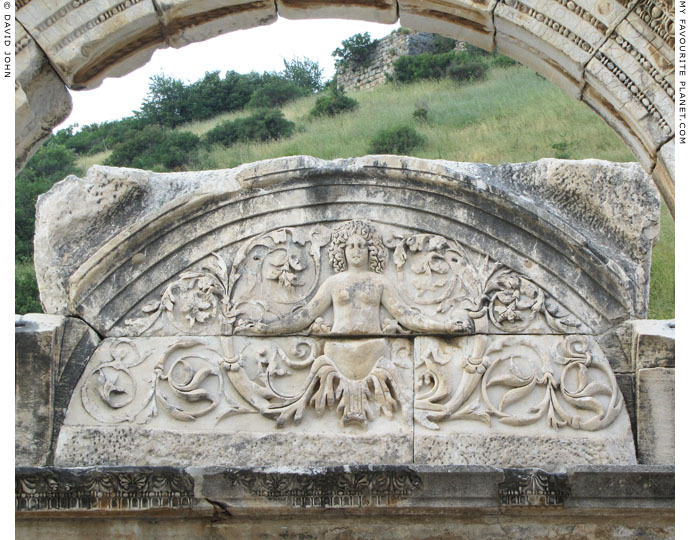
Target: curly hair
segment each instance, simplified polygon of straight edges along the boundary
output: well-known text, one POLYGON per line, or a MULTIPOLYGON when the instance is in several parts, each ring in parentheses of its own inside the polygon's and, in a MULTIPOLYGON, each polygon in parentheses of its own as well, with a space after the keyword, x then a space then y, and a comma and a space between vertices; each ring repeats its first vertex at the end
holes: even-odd
POLYGON ((382 273, 386 263, 386 248, 384 247, 382 239, 368 222, 356 220, 352 220, 340 224, 333 231, 328 249, 328 254, 329 260, 336 272, 344 272, 347 268, 347 264, 345 256, 345 247, 349 239, 353 234, 357 234, 366 240, 369 256, 369 269, 374 272, 378 273, 382 273))

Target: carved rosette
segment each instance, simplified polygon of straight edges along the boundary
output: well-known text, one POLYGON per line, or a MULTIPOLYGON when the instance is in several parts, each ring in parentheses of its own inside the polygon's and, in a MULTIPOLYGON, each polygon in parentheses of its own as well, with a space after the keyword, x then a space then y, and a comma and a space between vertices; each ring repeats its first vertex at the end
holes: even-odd
MULTIPOLYGON (((244 242, 234 255, 229 269, 223 258, 215 252, 196 270, 183 271, 163 290, 160 299, 149 301, 141 309, 144 316, 126 320, 126 326, 137 336, 183 335, 227 335, 238 333, 237 318, 271 324, 305 307, 332 273, 326 261, 331 232, 321 225, 302 228, 283 228, 257 235, 244 242)), ((410 308, 436 320, 461 322, 454 333, 590 333, 590 329, 544 290, 526 276, 443 236, 430 234, 406 234, 386 226, 383 236, 381 269, 389 258, 394 262, 381 273, 410 308)), ((298 332, 316 335, 328 334, 331 330, 334 315, 329 311, 316 317, 298 332)), ((411 331, 393 315, 383 311, 381 325, 383 334, 425 333, 411 331)), ((359 221, 376 234, 380 235, 373 223, 359 221)), ((278 329, 272 335, 282 334, 278 329)))

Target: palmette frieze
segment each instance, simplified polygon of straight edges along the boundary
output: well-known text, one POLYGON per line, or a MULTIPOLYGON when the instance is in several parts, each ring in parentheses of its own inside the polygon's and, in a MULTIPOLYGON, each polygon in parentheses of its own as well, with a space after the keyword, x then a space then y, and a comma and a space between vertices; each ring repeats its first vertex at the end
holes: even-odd
POLYGON ((363 220, 339 222, 329 228, 322 224, 297 228, 287 227, 254 236, 228 255, 214 253, 195 267, 182 272, 165 286, 157 298, 146 301, 136 317, 126 319, 122 335, 151 336, 180 335, 377 335, 505 333, 589 333, 590 329, 527 276, 443 236, 408 231, 363 220))
POLYGON ((367 430, 373 421, 409 427, 411 422, 436 431, 447 421, 469 421, 491 426, 505 425, 519 433, 523 426, 537 425, 556 431, 566 428, 592 432, 608 427, 625 407, 616 380, 605 357, 591 337, 582 335, 554 336, 500 336, 478 335, 443 339, 433 337, 344 339, 221 337, 109 338, 96 351, 77 388, 82 413, 73 410, 66 423, 79 424, 130 424, 224 431, 255 424, 251 417, 262 418, 267 429, 290 428, 301 424, 318 425, 322 420, 346 430, 367 430))

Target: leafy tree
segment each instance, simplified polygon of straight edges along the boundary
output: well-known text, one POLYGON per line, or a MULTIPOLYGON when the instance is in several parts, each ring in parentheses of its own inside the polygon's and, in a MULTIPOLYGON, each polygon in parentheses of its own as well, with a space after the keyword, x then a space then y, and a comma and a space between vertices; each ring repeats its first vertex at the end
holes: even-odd
POLYGON ((293 83, 300 88, 306 89, 312 92, 318 92, 323 86, 322 82, 323 74, 323 70, 317 61, 313 61, 305 57, 301 59, 295 58, 288 60, 283 59, 285 68, 282 74, 283 78, 293 83))
POLYGON ((293 82, 274 74, 270 75, 266 73, 265 80, 266 82, 259 88, 255 90, 248 103, 248 106, 254 108, 270 108, 279 107, 290 101, 309 94, 312 91, 298 86, 293 82))
POLYGON ((136 115, 150 123, 156 123, 164 126, 175 127, 190 120, 191 114, 189 103, 189 92, 182 81, 160 74, 150 78, 149 90, 140 110, 136 115))
POLYGON ((336 68, 342 68, 350 67, 354 69, 367 67, 371 62, 378 40, 372 40, 368 31, 363 34, 356 34, 342 41, 342 47, 338 47, 332 52, 332 56, 336 58, 336 68))

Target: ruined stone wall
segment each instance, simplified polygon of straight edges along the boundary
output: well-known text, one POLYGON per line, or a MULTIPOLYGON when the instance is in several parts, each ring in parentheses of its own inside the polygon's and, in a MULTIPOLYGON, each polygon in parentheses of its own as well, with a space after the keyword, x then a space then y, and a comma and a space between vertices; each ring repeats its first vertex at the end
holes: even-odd
MULTIPOLYGON (((395 32, 378 41, 371 63, 365 67, 347 67, 338 71, 338 83, 347 91, 374 87, 385 83, 394 73, 394 61, 403 56, 411 56, 434 51, 434 34, 423 32, 413 32, 409 33, 395 32)), ((458 48, 463 47, 465 44, 459 43, 458 48)))

